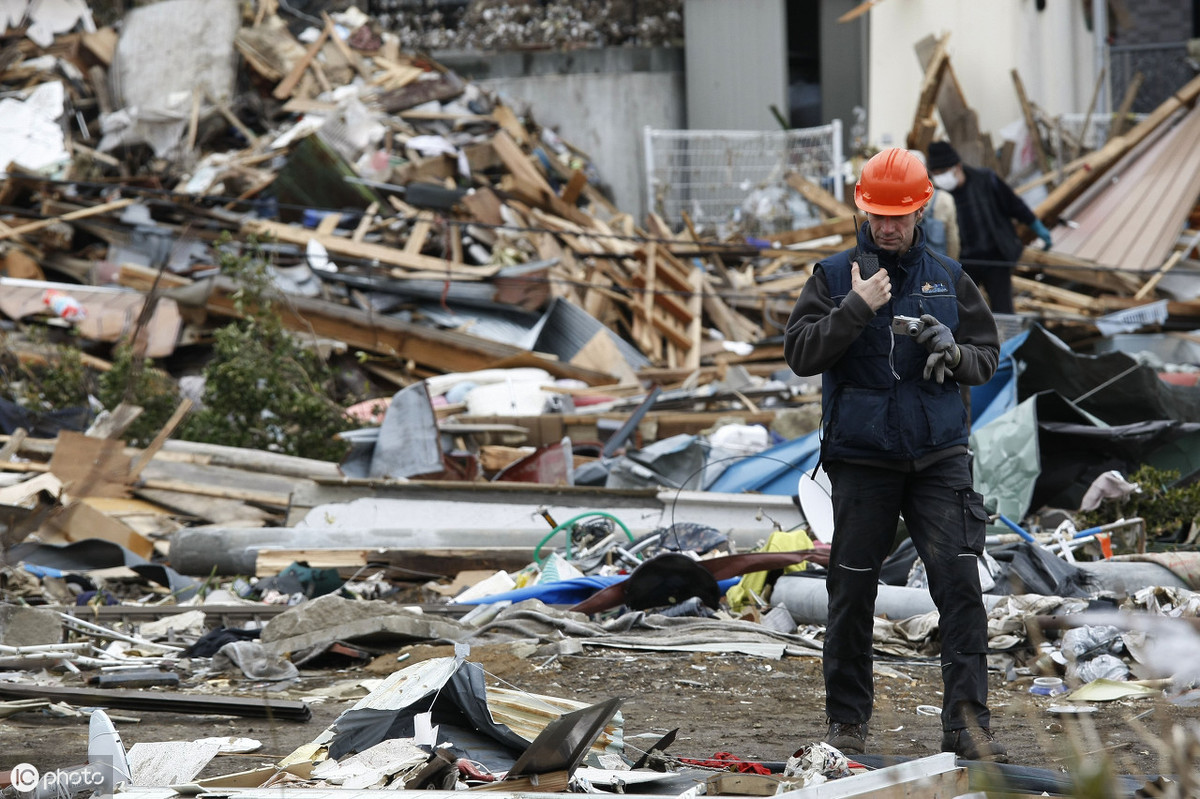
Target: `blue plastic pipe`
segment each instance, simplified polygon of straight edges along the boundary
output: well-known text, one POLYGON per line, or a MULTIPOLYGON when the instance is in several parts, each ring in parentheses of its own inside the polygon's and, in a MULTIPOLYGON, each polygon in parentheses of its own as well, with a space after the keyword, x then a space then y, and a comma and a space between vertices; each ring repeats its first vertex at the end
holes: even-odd
POLYGON ((1004 524, 1027 541, 1037 543, 1035 537, 1015 522, 1002 514, 998 514, 998 519, 1004 524))

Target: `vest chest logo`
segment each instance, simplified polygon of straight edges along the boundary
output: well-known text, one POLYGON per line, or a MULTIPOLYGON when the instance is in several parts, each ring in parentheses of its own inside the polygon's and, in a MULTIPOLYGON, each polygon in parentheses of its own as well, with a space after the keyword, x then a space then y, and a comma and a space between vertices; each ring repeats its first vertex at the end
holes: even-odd
POLYGON ((927 281, 921 285, 921 293, 926 295, 935 294, 948 294, 948 288, 946 284, 941 282, 931 282, 927 281))

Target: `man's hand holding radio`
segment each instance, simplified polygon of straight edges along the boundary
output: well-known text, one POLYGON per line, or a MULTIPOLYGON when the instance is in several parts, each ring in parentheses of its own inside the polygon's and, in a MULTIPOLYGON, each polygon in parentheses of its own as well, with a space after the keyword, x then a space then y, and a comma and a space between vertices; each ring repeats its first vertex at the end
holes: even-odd
POLYGON ((925 326, 923 331, 917 336, 916 341, 924 345, 929 353, 924 369, 923 376, 928 380, 932 375, 938 384, 943 384, 947 370, 957 367, 961 359, 961 352, 954 339, 952 331, 930 314, 925 314, 920 317, 925 326))

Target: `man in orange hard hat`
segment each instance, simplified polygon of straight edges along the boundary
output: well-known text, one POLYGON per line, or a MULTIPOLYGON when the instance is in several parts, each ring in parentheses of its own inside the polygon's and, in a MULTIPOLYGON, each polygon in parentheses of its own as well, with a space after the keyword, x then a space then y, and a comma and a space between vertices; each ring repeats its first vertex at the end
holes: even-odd
POLYGON ((999 339, 996 323, 976 285, 957 262, 927 248, 919 222, 933 189, 924 164, 904 149, 887 149, 866 162, 854 193, 857 206, 867 214, 853 247, 818 263, 796 302, 785 331, 785 358, 798 375, 824 374, 821 459, 831 483, 835 527, 827 579, 828 615, 824 654, 828 732, 824 741, 851 755, 864 752, 873 705, 872 628, 880 569, 893 547, 901 514, 928 575, 931 594, 940 613, 942 675, 944 683, 942 749, 969 759, 1006 759, 1006 749, 992 736, 987 703, 987 632, 977 562, 983 551, 987 513, 973 485, 968 446, 968 416, 959 385, 979 385, 989 381, 998 363, 999 339))

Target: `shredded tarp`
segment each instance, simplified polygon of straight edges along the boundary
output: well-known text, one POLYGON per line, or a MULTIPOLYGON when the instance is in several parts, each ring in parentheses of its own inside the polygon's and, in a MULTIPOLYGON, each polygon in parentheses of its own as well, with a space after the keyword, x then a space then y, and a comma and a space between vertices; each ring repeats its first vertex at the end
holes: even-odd
MULTIPOLYGON (((1181 456, 1176 443, 1182 437, 1200 434, 1200 425, 1169 420, 1154 420, 1109 427, 1058 394, 1047 392, 1032 396, 985 427, 974 432, 971 438, 976 489, 984 495, 988 509, 1014 519, 1021 519, 1031 510, 1047 507, 1078 509, 1087 490, 1098 475, 1113 469, 1127 474, 1143 463, 1155 464, 1160 451, 1173 459, 1181 456)), ((1188 474, 1200 467, 1200 452, 1191 456, 1188 474)))
POLYGON ((438 658, 421 662, 391 675, 378 687, 335 720, 328 754, 335 760, 366 750, 384 740, 418 737, 418 726, 432 725, 432 745, 449 745, 457 755, 483 764, 493 771, 508 770, 527 747, 527 741, 494 720, 487 704, 483 670, 480 665, 457 658, 438 658), (418 718, 429 713, 428 722, 418 718))
POLYGON ((1057 392, 1080 408, 1113 425, 1124 425, 1151 419, 1167 419, 1185 422, 1200 422, 1200 394, 1190 387, 1176 386, 1162 381, 1155 370, 1123 352, 1113 352, 1096 355, 1085 355, 1074 352, 1063 342, 1040 326, 1035 326, 1014 354, 1022 366, 1018 382, 1019 399, 1023 400, 1045 391, 1057 392))

